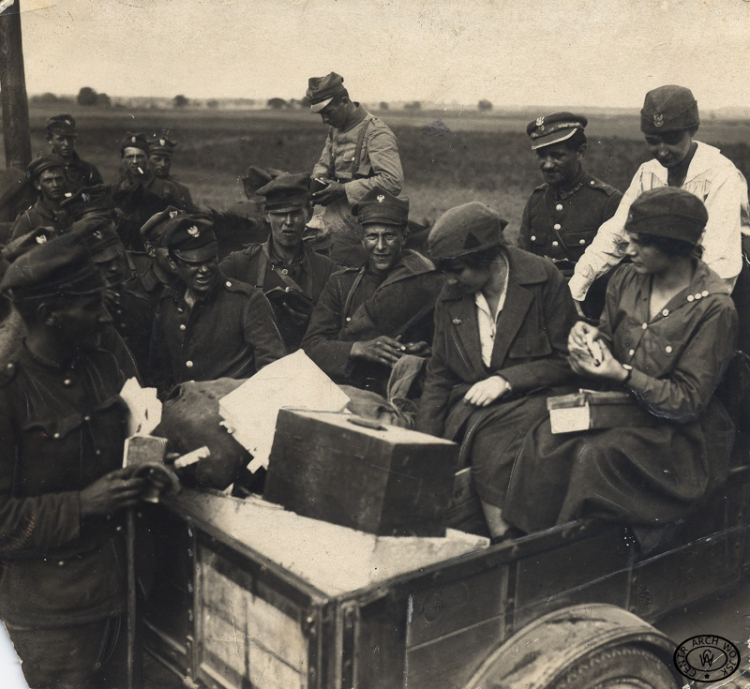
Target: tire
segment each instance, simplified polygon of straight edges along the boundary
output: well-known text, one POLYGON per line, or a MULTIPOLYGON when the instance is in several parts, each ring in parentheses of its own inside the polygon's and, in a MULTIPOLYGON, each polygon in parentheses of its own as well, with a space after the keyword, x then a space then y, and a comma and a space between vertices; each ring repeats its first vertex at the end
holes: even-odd
POLYGON ((545 689, 677 689, 678 685, 670 668, 652 653, 637 647, 627 646, 598 652, 593 656, 579 660, 562 674, 559 678, 548 685, 545 689))

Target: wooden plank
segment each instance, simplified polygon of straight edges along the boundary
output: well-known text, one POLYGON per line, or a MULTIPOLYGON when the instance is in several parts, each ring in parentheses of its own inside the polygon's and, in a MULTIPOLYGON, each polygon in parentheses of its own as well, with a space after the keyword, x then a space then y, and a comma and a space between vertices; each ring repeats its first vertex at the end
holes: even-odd
POLYGON ((483 573, 455 581, 448 584, 418 591, 411 598, 411 619, 408 626, 406 644, 410 648, 477 624, 488 619, 500 617, 504 610, 508 576, 508 565, 491 569, 483 573))

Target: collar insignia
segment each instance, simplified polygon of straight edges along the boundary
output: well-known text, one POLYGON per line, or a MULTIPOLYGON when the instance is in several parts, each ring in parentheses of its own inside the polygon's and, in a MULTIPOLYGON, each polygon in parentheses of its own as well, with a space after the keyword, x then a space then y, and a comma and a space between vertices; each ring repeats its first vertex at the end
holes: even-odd
POLYGON ((97 239, 101 240, 103 237, 102 232, 99 230, 97 230, 93 232, 93 236, 97 239))
POLYGON ((198 227, 194 225, 187 229, 187 233, 191 236, 196 238, 200 236, 200 232, 198 227))
POLYGON ((175 217, 181 212, 177 210, 172 210, 174 211, 170 211, 169 214, 170 219, 175 217))
POLYGON ((41 244, 43 244, 47 242, 47 238, 46 236, 42 234, 43 235, 37 235, 35 239, 36 243, 41 244))
POLYGON ((655 114, 654 113, 653 120, 654 126, 658 128, 663 126, 664 122, 664 118, 663 114, 659 113, 655 114))
POLYGON ((377 197, 377 201, 380 203, 384 202, 385 198, 385 196, 383 195, 378 195, 377 197))

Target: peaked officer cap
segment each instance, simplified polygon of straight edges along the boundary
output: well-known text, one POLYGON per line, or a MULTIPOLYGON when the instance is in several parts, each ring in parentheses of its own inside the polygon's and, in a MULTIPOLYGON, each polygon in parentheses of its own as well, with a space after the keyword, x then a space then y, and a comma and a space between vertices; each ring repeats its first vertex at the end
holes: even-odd
POLYGON ((360 225, 379 223, 381 224, 407 226, 410 203, 408 198, 403 196, 397 197, 387 191, 376 186, 367 193, 352 209, 360 225))
POLYGON ((527 134, 532 140, 532 150, 564 141, 572 137, 576 131, 583 131, 589 122, 584 115, 575 115, 569 112, 560 112, 545 116, 541 116, 527 125, 527 134))

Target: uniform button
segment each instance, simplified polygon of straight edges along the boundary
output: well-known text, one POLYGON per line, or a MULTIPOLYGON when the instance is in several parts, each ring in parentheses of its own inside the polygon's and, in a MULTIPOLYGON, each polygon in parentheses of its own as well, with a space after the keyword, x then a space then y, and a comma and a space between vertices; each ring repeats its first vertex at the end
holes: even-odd
POLYGON ((557 204, 556 206, 556 210, 558 211, 562 211, 563 209, 563 205, 561 204, 557 204))
POLYGON ((281 270, 281 274, 286 276, 287 275, 288 275, 289 270, 285 268, 281 270))
POLYGON ((289 291, 290 293, 290 287, 285 287, 285 290, 284 291, 288 293, 289 291))
POLYGON ((226 284, 225 282, 226 287, 231 287, 232 285, 231 281, 226 281, 226 284))
POLYGON ((60 438, 60 434, 59 432, 55 432, 53 435, 54 440, 55 439, 59 439, 60 438))
POLYGON ((630 349, 629 352, 629 356, 633 357, 632 356, 634 355, 635 351, 634 349, 630 349))
POLYGON ((705 290, 701 293, 703 297, 705 297, 709 296, 709 292, 706 290, 705 290))
POLYGON ((694 301, 694 296, 692 295, 688 295, 687 297, 687 301, 691 302, 694 301))
POLYGON ((88 422, 91 421, 91 416, 89 415, 85 415, 84 418, 84 420, 88 422))
POLYGON ((531 241, 535 241, 537 236, 533 235, 530 237, 531 241))
POLYGON ((669 311, 668 309, 664 309, 662 312, 662 315, 665 317, 669 315, 669 311))
POLYGON ((555 223, 557 224, 554 224, 553 229, 558 230, 562 229, 561 228, 561 225, 559 223, 555 223))
POLYGON ((586 244, 586 240, 584 239, 580 239, 579 241, 579 245, 584 245, 586 244))
POLYGON ((180 324, 179 328, 181 331, 185 331, 186 329, 186 325, 184 324, 180 324))
POLYGON ((126 323, 120 323, 119 326, 122 329, 126 329, 127 325, 126 323))
POLYGON ((192 361, 187 361, 186 363, 186 367, 188 368, 192 368, 194 364, 193 363, 192 361))
POLYGON ((12 370, 14 368, 14 364, 11 362, 12 363, 8 363, 6 367, 8 370, 12 370))
POLYGON ((648 324, 647 322, 643 322, 641 327, 642 327, 643 330, 646 330, 648 328, 648 324))
POLYGON ((351 321, 351 317, 346 317, 346 322, 350 322, 351 321))
POLYGON ((73 383, 72 384, 72 379, 68 378, 66 378, 65 380, 64 378, 63 385, 66 387, 71 387, 73 383))
POLYGON ((590 180, 589 184, 592 186, 596 185, 594 180, 590 180))
POLYGON ((95 449, 95 454, 96 456, 100 456, 101 454, 101 450, 97 449, 96 451, 95 449))
POLYGON ((181 314, 185 311, 180 307, 177 308, 177 313, 181 314))
POLYGON ((116 309, 116 313, 117 315, 121 315, 123 312, 123 310, 121 309, 116 309))
POLYGON ((703 296, 702 293, 697 293, 693 296, 695 296, 695 299, 699 299, 703 296))
POLYGON ((666 346, 665 349, 666 353, 670 354, 673 350, 674 349, 670 346, 666 346))
POLYGON ((62 566, 61 567, 65 565, 65 561, 64 560, 60 560, 58 563, 58 566, 62 566))
POLYGON ((120 525, 118 525, 115 530, 118 532, 121 532, 122 530, 122 526, 120 525))
POLYGON ((559 242, 555 240, 555 241, 552 242, 552 246, 555 247, 559 246, 559 242))

